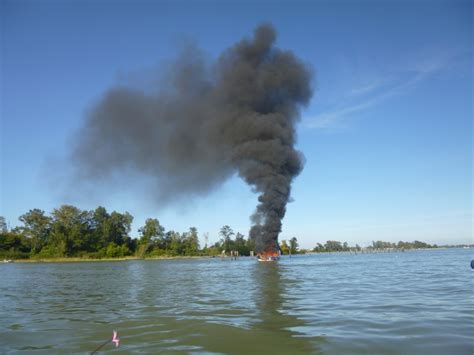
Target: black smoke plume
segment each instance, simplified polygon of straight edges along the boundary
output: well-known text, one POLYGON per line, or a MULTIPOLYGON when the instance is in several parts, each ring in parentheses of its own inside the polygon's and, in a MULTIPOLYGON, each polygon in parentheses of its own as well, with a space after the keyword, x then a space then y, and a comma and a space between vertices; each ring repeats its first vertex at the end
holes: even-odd
POLYGON ((271 25, 262 25, 256 28, 252 39, 244 39, 223 52, 215 63, 208 65, 203 55, 196 49, 188 48, 174 62, 166 76, 167 80, 151 92, 129 87, 116 87, 109 90, 88 115, 84 126, 80 131, 72 156, 79 178, 94 182, 130 170, 153 178, 156 184, 153 190, 160 202, 172 197, 206 193, 236 172, 259 194, 257 210, 252 217, 251 238, 255 238, 258 253, 277 251, 277 239, 290 195, 291 182, 303 168, 302 154, 295 149, 295 127, 301 107, 307 104, 312 94, 310 70, 292 53, 275 47, 276 32, 271 25))

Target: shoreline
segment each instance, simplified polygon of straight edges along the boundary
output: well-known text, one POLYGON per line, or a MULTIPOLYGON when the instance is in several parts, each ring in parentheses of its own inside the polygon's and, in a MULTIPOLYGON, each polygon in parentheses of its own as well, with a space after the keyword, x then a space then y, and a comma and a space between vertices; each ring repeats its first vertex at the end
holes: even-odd
POLYGON ((116 262, 131 261, 140 260, 144 261, 159 260, 174 260, 191 259, 208 258, 212 258, 212 256, 162 256, 141 258, 139 257, 130 256, 128 257, 106 258, 91 258, 69 257, 58 258, 38 259, 33 258, 31 259, 12 259, 12 263, 63 263, 86 262, 116 262))
MULTIPOLYGON (((164 256, 142 257, 133 256, 110 258, 91 258, 71 257, 49 258, 44 259, 40 258, 22 259, 3 259, 4 263, 59 263, 90 262, 117 262, 141 260, 142 261, 171 260, 202 259, 222 258, 221 256, 203 255, 197 256, 164 256)), ((385 250, 359 251, 356 252, 352 251, 342 251, 320 252, 309 252, 302 254, 295 254, 292 256, 301 255, 309 255, 340 254, 368 254, 391 253, 434 250, 455 249, 464 249, 460 247, 456 248, 450 247, 438 247, 436 248, 407 249, 403 250, 399 249, 385 250)), ((239 258, 246 258, 251 256, 240 255, 239 258)), ((226 256, 225 258, 230 258, 230 256, 226 256)), ((0 258, 0 264, 3 262, 0 258)), ((470 246, 467 248, 471 248, 474 246, 470 246)))

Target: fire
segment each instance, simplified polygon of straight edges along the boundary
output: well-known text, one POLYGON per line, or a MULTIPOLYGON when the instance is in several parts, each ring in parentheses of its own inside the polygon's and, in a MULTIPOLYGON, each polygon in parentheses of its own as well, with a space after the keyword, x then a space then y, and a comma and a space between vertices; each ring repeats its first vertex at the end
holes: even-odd
POLYGON ((262 253, 259 253, 258 256, 263 258, 274 257, 279 257, 279 253, 275 251, 271 250, 272 251, 266 251, 262 253))
POLYGON ((273 249, 267 249, 266 251, 257 254, 257 258, 261 261, 273 261, 278 260, 280 256, 279 252, 273 249))

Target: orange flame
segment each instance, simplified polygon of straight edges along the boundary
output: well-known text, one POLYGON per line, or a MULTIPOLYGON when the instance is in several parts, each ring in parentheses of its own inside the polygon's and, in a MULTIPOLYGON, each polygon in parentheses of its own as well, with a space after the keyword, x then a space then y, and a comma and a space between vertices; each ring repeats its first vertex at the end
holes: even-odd
POLYGON ((279 257, 279 253, 276 251, 272 249, 269 249, 265 251, 263 253, 259 253, 258 256, 258 257, 262 258, 275 257, 279 257))

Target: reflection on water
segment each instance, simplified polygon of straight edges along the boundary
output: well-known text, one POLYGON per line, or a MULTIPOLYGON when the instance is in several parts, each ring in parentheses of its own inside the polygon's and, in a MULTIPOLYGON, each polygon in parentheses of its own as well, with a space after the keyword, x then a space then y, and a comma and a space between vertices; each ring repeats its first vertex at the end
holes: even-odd
POLYGON ((215 259, 47 264, 0 264, 0 354, 22 354, 87 353, 109 337, 114 329, 119 331, 121 345, 117 350, 110 346, 106 350, 121 353, 214 353, 218 354, 259 353, 289 354, 304 353, 404 353, 456 354, 472 353, 474 324, 472 289, 473 275, 469 265, 472 256, 469 249, 440 251, 360 255, 337 254, 284 258, 279 263, 259 263, 254 259, 242 258, 237 261, 215 259))
MULTIPOLYGON (((278 263, 259 263, 252 260, 252 264, 248 266, 247 289, 252 291, 249 295, 254 302, 251 312, 238 312, 240 316, 247 313, 243 323, 245 327, 228 327, 221 324, 202 324, 206 330, 196 336, 192 343, 207 352, 239 354, 249 353, 264 354, 262 353, 283 354, 316 353, 316 342, 314 338, 302 337, 291 331, 291 328, 304 325, 303 321, 289 314, 283 309, 285 289, 287 287, 283 279, 281 270, 284 266, 278 263)), ((231 279, 227 287, 234 287, 231 279)), ((240 292, 243 298, 247 297, 244 292, 240 292)))
POLYGON ((256 298, 257 315, 259 322, 255 324, 254 329, 258 332, 263 332, 271 338, 267 341, 263 342, 262 350, 271 350, 271 352, 291 353, 315 351, 315 338, 311 342, 309 337, 304 337, 295 333, 290 329, 304 326, 305 323, 284 309, 285 300, 286 288, 291 287, 293 280, 285 280, 281 274, 286 265, 279 263, 255 263, 252 275, 253 281, 258 287, 256 298), (268 349, 269 343, 273 345, 268 349))

